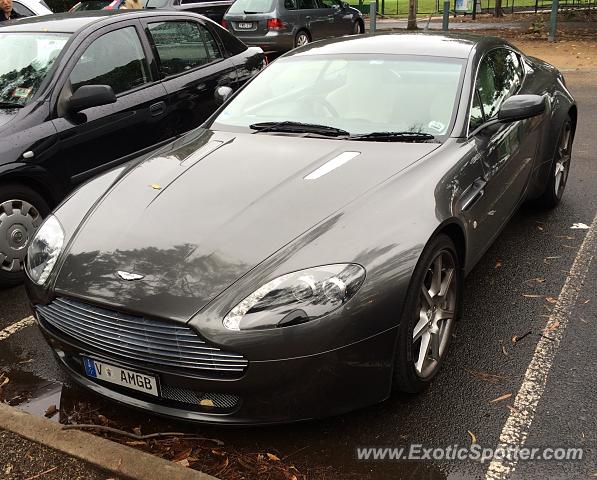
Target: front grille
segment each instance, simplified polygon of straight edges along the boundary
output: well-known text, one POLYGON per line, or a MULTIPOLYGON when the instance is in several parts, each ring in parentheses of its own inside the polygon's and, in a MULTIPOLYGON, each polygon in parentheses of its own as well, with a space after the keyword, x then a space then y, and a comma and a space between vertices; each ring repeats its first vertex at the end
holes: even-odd
POLYGON ((198 373, 205 372, 234 375, 242 375, 249 362, 241 355, 223 351, 207 344, 190 328, 186 326, 122 313, 93 306, 70 299, 58 298, 48 305, 35 307, 41 317, 54 328, 73 339, 107 355, 132 361, 172 368, 179 368, 198 373))
POLYGON ((208 393, 196 392, 189 389, 167 385, 161 385, 161 396, 166 399, 193 405, 224 410, 232 410, 237 406, 240 400, 238 396, 228 394, 216 393, 208 393))

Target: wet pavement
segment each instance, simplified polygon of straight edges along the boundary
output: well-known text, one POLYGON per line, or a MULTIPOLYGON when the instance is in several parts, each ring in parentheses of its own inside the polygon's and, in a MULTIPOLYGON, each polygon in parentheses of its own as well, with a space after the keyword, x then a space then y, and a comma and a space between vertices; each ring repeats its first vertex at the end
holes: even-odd
MULTIPOLYGON (((52 404, 60 410, 52 419, 66 421, 69 414, 83 407, 93 409, 127 429, 142 425, 144 433, 175 430, 199 433, 203 436, 222 440, 230 448, 245 452, 272 452, 311 478, 381 479, 416 478, 433 479, 484 478, 488 464, 477 461, 363 461, 356 458, 356 447, 395 447, 421 444, 425 447, 470 446, 473 436, 482 447, 495 447, 542 331, 587 231, 570 228, 576 221, 591 225, 597 209, 597 172, 593 152, 597 151, 597 101, 592 73, 567 73, 567 81, 579 104, 579 121, 570 177, 563 203, 554 211, 544 212, 525 207, 516 215, 466 280, 464 317, 457 328, 451 350, 441 373, 426 392, 416 396, 396 395, 381 404, 330 419, 276 427, 248 428, 209 427, 169 421, 108 402, 73 385, 61 371, 36 327, 28 327, 0 342, 0 370, 11 380, 0 392, 0 398, 36 415, 43 415, 52 404), (512 398, 490 402, 510 393, 512 398), (514 344, 512 336, 523 338, 514 344)), ((526 443, 535 446, 578 446, 584 448, 584 460, 575 462, 531 462, 519 464, 515 478, 591 478, 597 470, 596 368, 597 266, 594 260, 568 326, 526 443)), ((22 287, 0 292, 0 330, 30 315, 22 287)))

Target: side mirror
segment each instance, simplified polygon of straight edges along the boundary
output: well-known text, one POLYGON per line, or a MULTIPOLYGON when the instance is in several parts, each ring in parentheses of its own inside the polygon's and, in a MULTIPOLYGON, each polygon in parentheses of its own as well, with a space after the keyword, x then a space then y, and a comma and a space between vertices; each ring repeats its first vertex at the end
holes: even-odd
POLYGON ((215 95, 215 99, 219 102, 217 103, 223 104, 230 96, 233 92, 232 88, 231 88, 227 86, 221 86, 216 88, 215 95))
POLYGON ((502 122, 510 122, 530 118, 542 114, 545 110, 545 102, 543 97, 538 95, 528 95, 515 95, 510 97, 503 102, 498 113, 498 120, 502 122))
POLYGON ((88 108, 115 103, 117 100, 113 90, 109 85, 85 85, 78 88, 74 94, 67 100, 66 108, 68 112, 76 113, 88 108))
POLYGON ((343 2, 342 1, 341 6, 343 10, 347 10, 349 7, 349 3, 347 2, 343 2))

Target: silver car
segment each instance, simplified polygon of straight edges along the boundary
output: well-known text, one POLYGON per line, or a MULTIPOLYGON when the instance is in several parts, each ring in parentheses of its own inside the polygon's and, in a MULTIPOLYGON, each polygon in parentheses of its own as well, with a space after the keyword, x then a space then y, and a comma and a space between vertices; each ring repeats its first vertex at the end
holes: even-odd
POLYGON ((260 47, 267 51, 287 51, 295 47, 320 39, 364 32, 364 21, 360 11, 339 0, 236 0, 225 15, 221 24, 248 45, 260 47))

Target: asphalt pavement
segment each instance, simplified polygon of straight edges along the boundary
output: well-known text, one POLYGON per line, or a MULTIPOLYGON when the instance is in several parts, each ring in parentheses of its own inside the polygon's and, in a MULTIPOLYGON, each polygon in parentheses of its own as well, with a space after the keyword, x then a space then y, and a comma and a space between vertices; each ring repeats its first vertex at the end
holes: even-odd
MULTIPOLYGON (((301 472, 318 479, 487 478, 489 463, 476 460, 367 461, 357 459, 357 447, 400 447, 420 444, 425 448, 456 445, 468 447, 473 441, 483 447, 495 447, 504 436, 504 425, 516 411, 515 404, 540 340, 556 333, 561 336, 545 385, 541 384, 532 422, 516 435, 535 447, 582 447, 583 460, 518 462, 512 479, 589 479, 597 474, 597 420, 596 415, 597 379, 597 296, 597 262, 594 249, 583 255, 587 269, 583 284, 575 288, 570 312, 547 333, 544 329, 560 303, 562 289, 578 258, 589 229, 572 227, 576 224, 592 225, 597 211, 597 170, 594 153, 597 149, 597 79, 594 72, 567 72, 567 83, 579 104, 579 117, 570 176, 562 205, 548 213, 524 206, 514 217, 465 282, 464 313, 442 371, 428 390, 418 396, 396 395, 384 403, 330 419, 276 427, 252 428, 221 428, 180 424, 111 404, 70 384, 58 367, 36 327, 28 325, 0 341, 0 371, 11 378, 1 397, 25 410, 41 415, 54 403, 62 412, 87 401, 108 417, 129 426, 144 424, 144 431, 193 431, 225 442, 226 447, 242 452, 274 452, 286 462, 292 462, 301 472)), ((23 287, 0 291, 0 331, 30 315, 23 287)))

